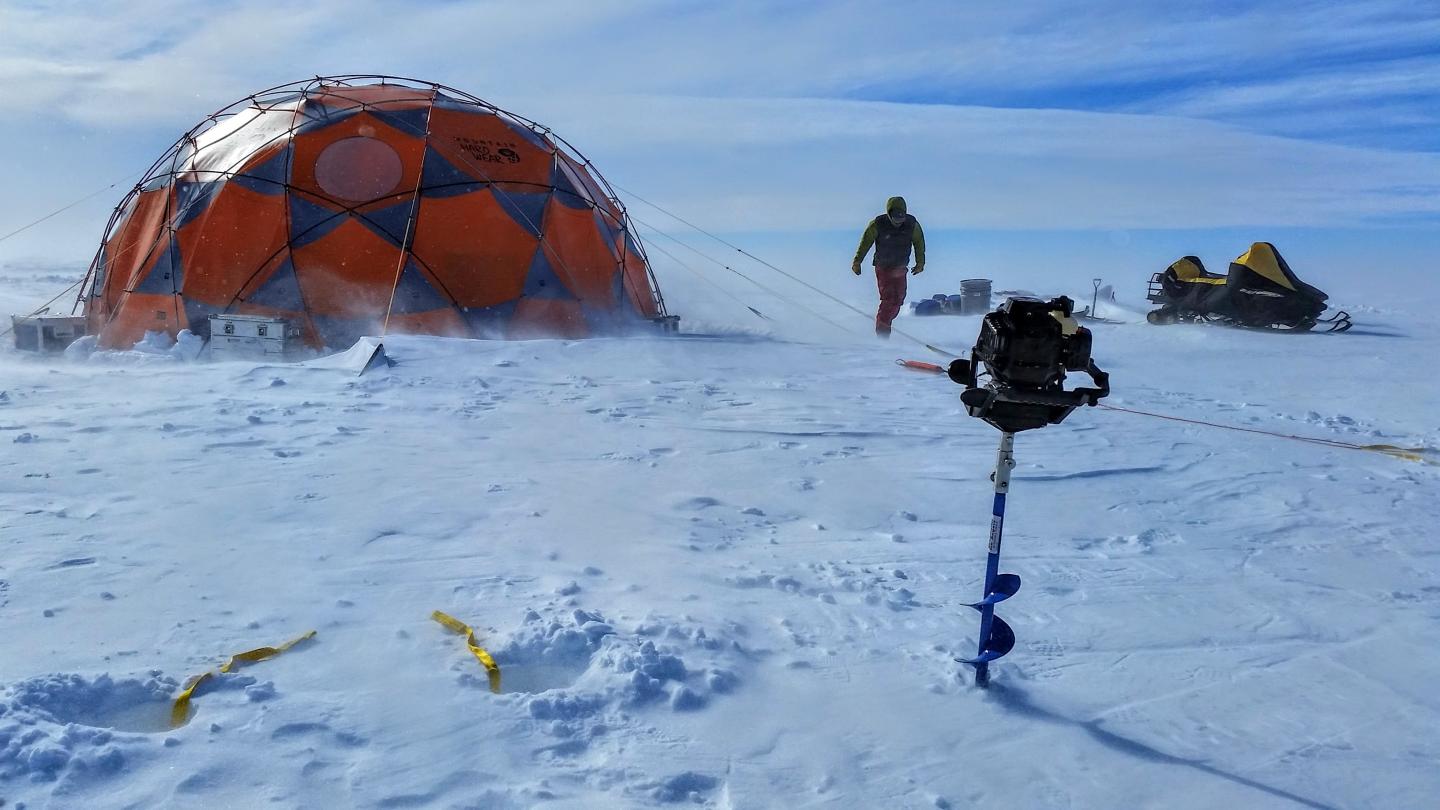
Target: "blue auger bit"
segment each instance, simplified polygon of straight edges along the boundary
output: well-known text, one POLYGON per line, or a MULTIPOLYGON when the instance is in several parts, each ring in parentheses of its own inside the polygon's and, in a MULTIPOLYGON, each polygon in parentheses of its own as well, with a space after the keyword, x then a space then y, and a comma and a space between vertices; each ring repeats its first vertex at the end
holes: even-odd
POLYGON ((1012 650, 1016 641, 1014 632, 1007 623, 998 617, 992 617, 991 631, 982 652, 973 658, 955 659, 958 663, 970 665, 987 664, 1002 657, 1012 650))
POLYGON ((993 606, 1015 595, 1019 589, 1022 581, 1019 575, 1006 573, 996 575, 992 588, 985 598, 978 602, 966 605, 981 613, 982 628, 986 625, 988 618, 989 634, 974 658, 954 659, 959 663, 970 665, 987 664, 1004 656, 1013 649, 1016 639, 1013 629, 998 616, 993 615, 993 606))
POLYGON ((991 592, 981 601, 974 603, 969 603, 965 605, 979 610, 988 605, 992 606, 1013 596, 1018 592, 1021 582, 1019 575, 1006 573, 997 575, 991 592))

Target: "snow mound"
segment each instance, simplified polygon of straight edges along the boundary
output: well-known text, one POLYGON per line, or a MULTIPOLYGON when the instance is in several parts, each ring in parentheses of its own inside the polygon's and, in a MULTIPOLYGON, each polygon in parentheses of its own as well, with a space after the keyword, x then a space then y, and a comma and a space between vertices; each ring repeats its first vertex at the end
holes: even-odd
MULTIPOLYGON (((557 606, 543 612, 531 609, 507 641, 491 650, 502 671, 502 702, 540 743, 532 750, 538 759, 572 771, 575 778, 648 802, 702 801, 720 781, 716 776, 692 770, 668 777, 636 767, 616 768, 603 763, 623 760, 628 741, 661 737, 668 718, 711 710, 723 696, 733 695, 742 684, 732 668, 749 659, 743 647, 728 638, 716 635, 692 621, 652 616, 624 631, 598 611, 575 608, 567 611, 557 606)), ((467 661, 461 682, 474 689, 486 688, 484 674, 467 661)))
POLYGON ((79 339, 66 348, 65 357, 72 361, 106 365, 139 366, 196 361, 205 347, 205 339, 187 330, 181 330, 173 340, 166 332, 152 331, 148 332, 128 350, 97 349, 95 336, 86 336, 79 339))
POLYGON ((73 673, 39 676, 12 685, 0 701, 0 782, 23 779, 38 782, 89 780, 112 777, 125 769, 128 752, 149 744, 146 735, 168 731, 170 697, 176 689, 175 681, 159 677, 115 680, 107 674, 92 678, 73 673))
MULTIPOLYGON (((708 706, 712 695, 734 692, 741 680, 718 659, 739 647, 712 639, 703 629, 662 622, 639 624, 634 634, 622 634, 598 612, 576 609, 565 619, 545 619, 535 611, 528 612, 523 626, 508 643, 492 652, 502 671, 503 693, 526 695, 523 703, 532 718, 570 720, 587 717, 613 707, 629 708, 662 703, 677 711, 692 711, 708 706), (700 663, 687 663, 683 655, 706 659, 700 663), (661 636, 659 643, 643 636, 661 636)), ((477 685, 485 680, 477 673, 472 677, 477 685)))

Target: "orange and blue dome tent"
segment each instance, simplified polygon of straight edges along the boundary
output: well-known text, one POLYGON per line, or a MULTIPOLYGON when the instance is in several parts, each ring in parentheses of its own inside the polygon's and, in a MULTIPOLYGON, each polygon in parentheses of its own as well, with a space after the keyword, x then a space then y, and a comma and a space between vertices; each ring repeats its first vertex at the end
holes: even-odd
POLYGON ((127 348, 153 330, 175 335, 184 328, 208 338, 210 314, 245 314, 291 318, 312 347, 346 347, 361 335, 399 332, 485 338, 584 337, 669 318, 650 265, 613 190, 580 153, 545 127, 453 88, 396 77, 350 75, 297 82, 260 92, 209 116, 168 149, 114 211, 82 292, 89 330, 103 347, 127 348))

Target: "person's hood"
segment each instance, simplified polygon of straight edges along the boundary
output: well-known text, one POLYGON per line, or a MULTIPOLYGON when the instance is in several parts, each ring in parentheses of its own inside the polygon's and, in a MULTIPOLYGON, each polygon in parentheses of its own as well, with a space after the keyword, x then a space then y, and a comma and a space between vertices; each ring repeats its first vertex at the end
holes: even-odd
POLYGON ((903 215, 907 213, 907 208, 905 199, 900 196, 893 196, 888 199, 886 205, 886 215, 898 213, 903 215))

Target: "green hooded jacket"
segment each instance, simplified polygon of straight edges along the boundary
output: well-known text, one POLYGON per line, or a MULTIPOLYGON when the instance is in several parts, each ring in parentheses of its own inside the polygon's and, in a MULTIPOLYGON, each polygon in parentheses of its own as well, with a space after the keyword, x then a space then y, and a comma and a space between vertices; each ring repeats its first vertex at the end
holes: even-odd
POLYGON ((886 267, 908 266, 913 246, 916 266, 923 266, 925 262, 925 244, 923 231, 916 218, 908 214, 904 197, 894 196, 887 200, 885 213, 872 220, 863 233, 854 260, 857 264, 862 261, 873 245, 875 249, 874 265, 886 267), (905 216, 899 227, 889 218, 893 212, 905 216))

